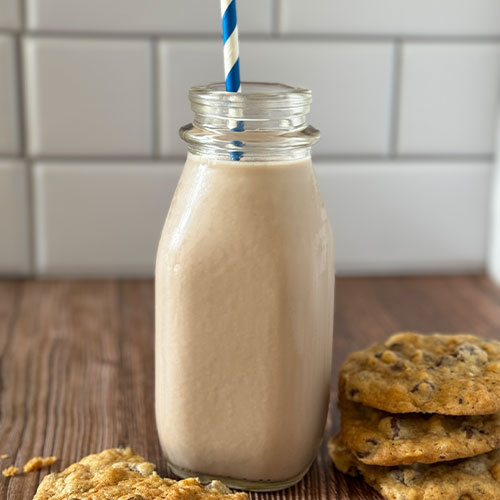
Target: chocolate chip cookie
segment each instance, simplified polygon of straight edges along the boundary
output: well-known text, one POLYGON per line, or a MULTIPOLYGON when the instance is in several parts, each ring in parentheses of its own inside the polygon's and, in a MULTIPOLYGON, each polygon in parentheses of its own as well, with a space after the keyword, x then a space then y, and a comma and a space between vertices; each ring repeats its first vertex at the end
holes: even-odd
POLYGON ((129 447, 125 449, 108 449, 98 454, 90 455, 59 473, 54 473, 45 477, 39 486, 33 500, 190 500, 248 500, 248 496, 244 493, 232 493, 224 484, 214 480, 209 486, 205 487, 194 478, 177 481, 161 478, 155 471, 155 466, 133 452, 129 447))
POLYGON ((425 335, 413 333, 400 333, 390 337, 384 344, 376 344, 362 351, 352 353, 345 362, 341 370, 339 384, 339 392, 347 399, 393 413, 437 413, 449 415, 484 415, 500 412, 500 341, 487 341, 469 334, 445 335, 441 334, 425 335))
POLYGON ((432 463, 469 457, 487 452, 500 447, 500 413, 486 416, 447 416, 436 414, 391 414, 349 401, 341 399, 339 405, 341 412, 341 432, 343 442, 362 463, 387 466, 420 463, 432 463))
POLYGON ((408 466, 386 467, 365 464, 354 457, 344 444, 339 436, 331 439, 328 446, 329 452, 336 467, 343 472, 353 475, 360 473, 368 484, 378 491, 388 500, 500 500, 500 451, 496 450, 476 457, 433 465, 419 464, 408 466))

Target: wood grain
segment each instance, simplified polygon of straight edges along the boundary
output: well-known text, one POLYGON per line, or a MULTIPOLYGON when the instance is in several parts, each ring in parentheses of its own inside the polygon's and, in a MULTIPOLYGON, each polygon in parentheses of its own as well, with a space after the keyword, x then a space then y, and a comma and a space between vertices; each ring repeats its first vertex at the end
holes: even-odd
MULTIPOLYGON (((0 285, 0 453, 8 453, 10 458, 0 463, 2 468, 11 464, 22 465, 33 455, 57 455, 61 459, 51 469, 57 471, 86 455, 108 447, 128 444, 156 464, 161 474, 169 474, 157 440, 154 417, 153 382, 154 295, 152 281, 2 281, 0 285)), ((484 277, 418 277, 412 278, 339 279, 337 283, 332 401, 325 437, 332 435, 339 428, 335 407, 337 370, 347 354, 398 330, 415 330, 425 332, 471 331, 485 337, 500 338, 500 292, 484 277)), ((317 460, 306 477, 298 485, 283 492, 251 495, 253 499, 306 500, 373 500, 380 497, 360 481, 346 477, 336 471, 327 455, 324 442, 317 460)), ((0 478, 0 500, 30 500, 47 470, 9 479, 0 478)))

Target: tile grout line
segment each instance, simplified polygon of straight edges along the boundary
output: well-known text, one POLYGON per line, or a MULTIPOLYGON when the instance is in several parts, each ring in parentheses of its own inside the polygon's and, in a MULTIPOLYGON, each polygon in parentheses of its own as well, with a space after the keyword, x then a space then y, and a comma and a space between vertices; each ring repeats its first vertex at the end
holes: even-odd
MULTIPOLYGON (((406 154, 395 156, 376 154, 347 154, 313 155, 313 160, 317 162, 355 162, 366 163, 371 162, 375 164, 386 163, 410 162, 433 163, 469 163, 474 162, 489 163, 493 162, 493 154, 451 154, 406 154)), ((127 163, 143 163, 160 164, 184 162, 186 156, 178 155, 164 155, 160 154, 156 157, 148 156, 115 155, 109 156, 88 155, 84 156, 72 156, 28 155, 24 156, 1 154, 0 160, 17 160, 35 163, 39 162, 54 163, 74 163, 78 164, 91 163, 115 164, 120 165, 127 163)))
MULTIPOLYGON (((345 41, 368 42, 392 42, 397 39, 407 42, 426 43, 500 43, 500 35, 437 35, 433 34, 427 35, 392 33, 378 34, 370 33, 282 33, 282 0, 273 0, 278 3, 273 5, 272 33, 240 33, 241 40, 271 40, 276 37, 275 28, 279 29, 279 39, 286 41, 322 41, 326 42, 345 41), (276 17, 275 10, 279 11, 276 17)), ((61 29, 30 29, 26 27, 18 29, 0 27, 0 34, 12 35, 19 34, 36 38, 45 38, 49 37, 62 38, 122 39, 124 40, 142 38, 154 38, 174 41, 205 40, 220 40, 220 34, 215 32, 187 33, 169 33, 165 31, 147 31, 139 32, 131 31, 113 32, 85 30, 78 30, 72 31, 61 29)), ((26 17, 24 8, 21 13, 26 17)))
POLYGON ((16 56, 18 87, 17 85, 18 99, 18 125, 20 137, 20 152, 24 161, 26 196, 27 237, 28 253, 28 275, 33 277, 36 273, 35 264, 35 249, 36 245, 35 228, 35 215, 33 167, 33 163, 28 157, 27 147, 28 139, 28 123, 27 108, 25 99, 26 93, 25 63, 24 56, 24 39, 28 31, 27 0, 20 0, 18 3, 19 7, 20 21, 20 30, 16 37, 16 56))
POLYGON ((151 90, 152 114, 151 118, 152 122, 152 126, 151 130, 152 134, 152 155, 154 159, 158 159, 160 155, 160 115, 159 111, 160 99, 160 85, 159 60, 159 39, 155 37, 150 40, 151 46, 151 90))
POLYGON ((271 23, 271 38, 278 38, 281 36, 282 28, 282 19, 283 7, 282 0, 272 0, 271 23))
POLYGON ((403 44, 401 40, 395 40, 394 47, 392 76, 391 89, 391 112, 389 128, 389 156, 392 158, 397 158, 399 150, 399 129, 400 125, 402 77, 402 66, 403 62, 402 57, 403 44))
POLYGON ((17 114, 18 122, 17 126, 19 138, 19 152, 24 158, 26 155, 26 121, 24 95, 25 95, 24 88, 24 65, 23 42, 23 36, 21 34, 14 36, 15 60, 15 72, 17 83, 16 91, 17 103, 17 114))
POLYGON ((20 11, 21 27, 21 34, 24 35, 29 30, 27 29, 28 23, 28 13, 27 15, 28 10, 27 1, 29 0, 20 0, 18 3, 20 11))
POLYGON ((27 23, 27 12, 25 0, 20 0, 17 4, 20 23, 20 29, 15 35, 14 33, 16 46, 15 48, 16 52, 15 56, 16 62, 16 76, 18 85, 16 90, 18 102, 17 108, 18 120, 19 146, 20 153, 25 159, 26 155, 26 127, 25 104, 25 94, 24 89, 25 85, 24 70, 24 59, 23 44, 27 23))
POLYGON ((34 196, 34 162, 26 159, 25 166, 26 170, 27 196, 28 235, 29 259, 29 273, 32 277, 36 275, 36 251, 37 241, 36 235, 35 212, 36 210, 34 196))

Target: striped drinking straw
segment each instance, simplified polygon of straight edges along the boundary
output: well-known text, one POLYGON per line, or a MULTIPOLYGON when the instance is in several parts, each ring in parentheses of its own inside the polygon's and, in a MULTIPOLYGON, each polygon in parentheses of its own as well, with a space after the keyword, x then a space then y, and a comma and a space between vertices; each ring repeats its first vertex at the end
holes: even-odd
MULTIPOLYGON (((224 56, 225 86, 227 92, 241 92, 241 88, 239 64, 239 45, 236 6, 236 0, 221 0, 222 32, 224 47, 224 56)), ((239 161, 243 153, 241 152, 231 152, 230 156, 232 160, 239 161)), ((243 131, 243 121, 238 121, 234 131, 243 131)), ((233 141, 234 145, 239 146, 243 144, 239 141, 233 141)))
POLYGON ((236 0, 221 0, 222 32, 224 47, 224 57, 225 81, 226 91, 231 92, 240 92, 241 88, 239 66, 239 49, 238 32, 236 8, 236 0))

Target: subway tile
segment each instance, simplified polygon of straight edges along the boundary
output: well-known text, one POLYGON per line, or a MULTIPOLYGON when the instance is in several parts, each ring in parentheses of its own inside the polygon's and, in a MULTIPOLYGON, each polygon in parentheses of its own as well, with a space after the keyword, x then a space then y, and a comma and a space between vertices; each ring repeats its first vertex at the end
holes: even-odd
POLYGON ((492 154, 494 128, 500 85, 500 44, 474 43, 469 44, 449 43, 436 44, 426 43, 408 43, 403 47, 399 143, 399 152, 405 154, 492 154))
POLYGON ((13 37, 7 36, 0 36, 0 143, 0 154, 7 154, 11 155, 19 153, 20 145, 19 111, 18 92, 16 53, 16 48, 13 37))
POLYGON ((0 0, 0 28, 13 29, 19 29, 21 24, 20 8, 22 0, 0 0))
POLYGON ((28 121, 28 150, 31 155, 41 156, 74 155, 148 155, 152 153, 152 64, 151 47, 148 41, 136 40, 28 38, 24 46, 26 85, 26 102, 28 121))
MULTIPOLYGON (((219 1, 195 0, 170 1, 158 0, 119 0, 119 6, 115 0, 27 0, 27 16, 29 28, 33 30, 49 30, 94 32, 193 33, 219 33, 221 29, 219 1)), ((271 29, 271 18, 272 0, 238 0, 238 22, 241 33, 269 33, 271 29)))
POLYGON ((360 34, 419 35, 500 35, 500 2, 496 0, 377 0, 337 0, 333 1, 319 0, 283 0, 281 24, 284 33, 337 33, 360 34))
POLYGON ((486 253, 487 220, 491 167, 490 163, 429 163, 395 162, 366 163, 349 162, 341 163, 318 163, 316 167, 318 181, 333 228, 336 252, 337 269, 340 274, 382 274, 478 271, 484 269, 486 253))
POLYGON ((181 170, 181 164, 164 164, 148 162, 113 163, 67 162, 41 162, 34 165, 35 249, 36 273, 41 276, 153 276, 156 250, 163 225, 181 170))
MULTIPOLYGON (((396 274, 400 273, 476 271, 485 266, 489 178, 492 167, 487 163, 351 162, 337 163, 319 162, 316 166, 318 181, 334 231, 338 274, 396 274)), ((140 163, 118 164, 41 162, 34 166, 34 188, 36 251, 36 271, 41 276, 71 275, 88 276, 152 276, 158 239, 181 169, 181 164, 140 163)))
MULTIPOLYGON (((393 49, 390 43, 371 43, 267 41, 247 40, 241 47, 241 79, 253 81, 276 81, 311 88, 313 92, 312 110, 309 117, 310 123, 321 130, 322 138, 313 151, 319 154, 364 154, 383 155, 388 153, 393 49)), ((160 87, 160 112, 161 150, 164 155, 183 154, 185 149, 177 135, 178 127, 192 120, 187 93, 190 86, 223 80, 222 50, 219 43, 209 42, 202 44, 193 41, 179 42, 164 41, 160 45, 159 57, 160 87)))
POLYGON ((15 276, 27 274, 30 270, 29 243, 28 202, 26 168, 24 162, 11 160, 0 160, 0 274, 4 276, 15 276))

